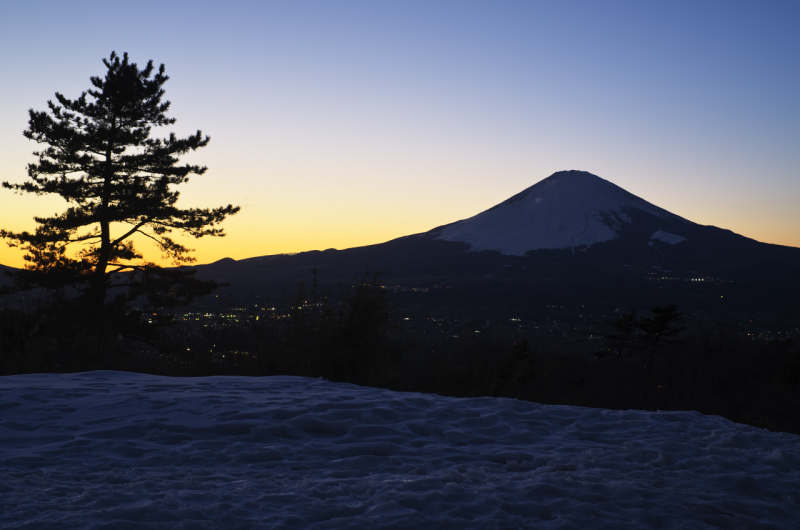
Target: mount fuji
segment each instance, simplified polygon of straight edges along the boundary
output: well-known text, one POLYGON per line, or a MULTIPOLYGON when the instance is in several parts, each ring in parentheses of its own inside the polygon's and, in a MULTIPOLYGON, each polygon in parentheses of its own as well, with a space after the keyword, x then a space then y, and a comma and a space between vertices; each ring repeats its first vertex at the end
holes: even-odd
POLYGON ((742 309, 772 311, 781 308, 800 314, 795 300, 800 299, 800 248, 766 244, 717 227, 697 224, 663 209, 591 173, 580 171, 560 171, 493 207, 470 218, 375 245, 339 250, 333 249, 257 257, 241 260, 226 259, 198 267, 198 277, 228 282, 228 294, 240 299, 255 295, 276 296, 301 279, 301 271, 317 270, 319 280, 330 285, 343 284, 368 269, 383 271, 385 283, 405 292, 439 286, 436 296, 427 295, 431 303, 480 305, 541 303, 592 300, 636 306, 666 302, 728 310, 738 304, 742 309), (703 292, 694 279, 710 280, 716 292, 703 292))

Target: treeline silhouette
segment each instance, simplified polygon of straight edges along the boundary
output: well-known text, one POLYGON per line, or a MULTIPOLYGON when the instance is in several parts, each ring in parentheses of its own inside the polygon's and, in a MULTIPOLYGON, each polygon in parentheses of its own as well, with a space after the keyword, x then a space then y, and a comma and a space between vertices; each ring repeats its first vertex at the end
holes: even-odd
POLYGON ((402 316, 390 302, 379 273, 368 273, 337 289, 321 288, 314 272, 279 304, 276 311, 260 314, 258 319, 190 328, 175 322, 169 314, 131 311, 121 302, 108 304, 101 314, 81 306, 79 302, 56 298, 31 310, 0 309, 0 375, 109 369, 172 376, 244 375, 249 376, 296 375, 404 391, 429 392, 458 397, 506 397, 543 403, 621 409, 666 410, 692 410, 763 428, 800 434, 800 348, 791 341, 756 342, 718 326, 689 332, 677 324, 685 320, 675 306, 654 307, 647 316, 632 311, 608 322, 603 350, 576 354, 538 353, 525 340, 517 344, 468 332, 441 344, 404 330, 402 316))

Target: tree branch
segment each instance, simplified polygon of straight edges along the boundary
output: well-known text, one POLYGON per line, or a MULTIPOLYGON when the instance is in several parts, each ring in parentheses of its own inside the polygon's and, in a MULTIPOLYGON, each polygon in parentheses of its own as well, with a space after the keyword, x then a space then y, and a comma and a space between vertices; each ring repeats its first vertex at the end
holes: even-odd
POLYGON ((144 232, 139 231, 140 228, 150 222, 146 220, 142 221, 136 225, 130 230, 122 236, 118 238, 111 243, 111 246, 114 247, 138 231, 139 232, 144 234, 144 232))

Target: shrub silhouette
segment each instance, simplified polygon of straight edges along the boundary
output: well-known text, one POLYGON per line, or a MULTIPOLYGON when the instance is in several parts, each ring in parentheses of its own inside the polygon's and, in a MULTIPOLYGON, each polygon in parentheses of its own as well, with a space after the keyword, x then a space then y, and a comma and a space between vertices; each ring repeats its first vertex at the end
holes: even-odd
POLYGON ((614 355, 618 360, 623 354, 627 354, 634 341, 635 334, 637 329, 637 315, 634 309, 612 321, 604 321, 614 329, 614 332, 602 335, 606 341, 606 349, 602 351, 593 353, 600 359, 614 355))
POLYGON ((636 311, 632 310, 611 321, 606 321, 615 331, 603 335, 606 341, 605 349, 601 351, 592 353, 600 360, 612 358, 619 359, 623 356, 637 356, 647 370, 647 375, 651 375, 656 364, 664 355, 667 347, 674 342, 674 336, 681 332, 684 328, 676 325, 682 318, 682 313, 678 312, 676 306, 672 304, 650 308, 653 316, 649 317, 637 316, 636 311))
POLYGON ((651 307, 652 317, 641 317, 635 321, 635 327, 640 333, 638 337, 639 347, 638 351, 647 368, 648 374, 651 374, 656 363, 664 355, 664 348, 673 341, 673 337, 685 328, 674 325, 682 319, 682 313, 678 312, 675 304, 665 306, 651 307))

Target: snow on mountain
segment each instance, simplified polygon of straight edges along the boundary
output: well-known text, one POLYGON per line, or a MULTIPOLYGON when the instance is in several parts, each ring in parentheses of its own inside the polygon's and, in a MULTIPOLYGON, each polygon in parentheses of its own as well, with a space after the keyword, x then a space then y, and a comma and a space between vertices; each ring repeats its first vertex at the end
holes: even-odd
MULTIPOLYGON (((558 172, 494 207, 466 220, 459 221, 432 231, 436 239, 469 243, 473 250, 495 250, 507 255, 524 255, 528 250, 574 248, 609 241, 616 238, 623 223, 632 223, 631 210, 637 210, 667 221, 689 224, 693 223, 656 206, 591 173, 575 170, 558 172)), ((668 234, 666 243, 675 244, 681 236, 668 234)), ((652 238, 660 239, 666 232, 658 231, 652 238)))
POLYGON ((661 230, 652 233, 651 240, 656 239, 668 244, 673 245, 687 240, 687 238, 677 235, 661 230))
POLYGON ((382 528, 492 529, 503 528, 796 528, 800 517, 800 436, 766 431, 695 412, 644 412, 543 405, 502 398, 458 399, 429 394, 403 393, 299 377, 227 377, 173 378, 117 372, 92 372, 73 374, 40 374, 0 377, 0 528, 281 528, 285 529, 382 528))

